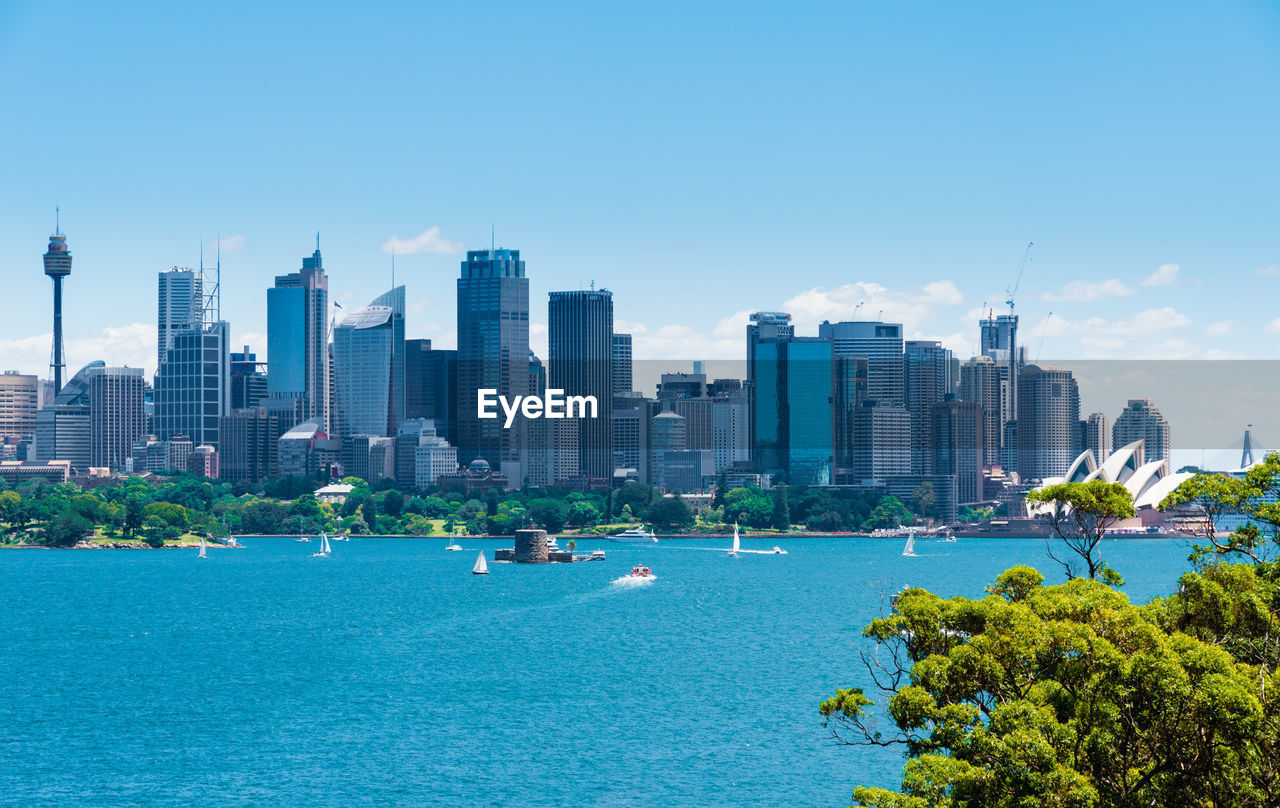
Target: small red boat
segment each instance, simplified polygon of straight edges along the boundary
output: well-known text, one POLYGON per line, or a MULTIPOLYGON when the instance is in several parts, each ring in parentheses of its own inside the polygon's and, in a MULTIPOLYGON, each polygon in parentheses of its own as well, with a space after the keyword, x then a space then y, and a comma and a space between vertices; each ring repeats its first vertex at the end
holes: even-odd
POLYGON ((639 577, 643 578, 648 577, 653 577, 653 574, 648 566, 640 565, 636 565, 632 570, 630 574, 631 577, 639 577))

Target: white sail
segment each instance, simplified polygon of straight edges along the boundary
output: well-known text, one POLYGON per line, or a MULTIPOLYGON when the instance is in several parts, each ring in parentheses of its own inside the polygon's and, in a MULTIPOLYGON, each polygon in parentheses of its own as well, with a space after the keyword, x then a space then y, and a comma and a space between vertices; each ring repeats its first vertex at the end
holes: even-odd
POLYGON ((200 551, 198 557, 203 558, 207 557, 206 554, 206 543, 202 534, 200 537, 200 551))
POLYGON ((914 545, 914 529, 909 529, 907 541, 902 554, 904 556, 916 556, 913 549, 914 545))
POLYGON ((328 538, 326 534, 322 532, 322 552, 327 556, 331 551, 330 544, 328 538))
POLYGON ((475 564, 473 568, 473 574, 481 575, 488 574, 487 563, 483 551, 481 551, 478 556, 475 564))
POLYGON ((736 554, 740 551, 740 542, 739 527, 736 521, 734 526, 733 543, 731 553, 736 554))

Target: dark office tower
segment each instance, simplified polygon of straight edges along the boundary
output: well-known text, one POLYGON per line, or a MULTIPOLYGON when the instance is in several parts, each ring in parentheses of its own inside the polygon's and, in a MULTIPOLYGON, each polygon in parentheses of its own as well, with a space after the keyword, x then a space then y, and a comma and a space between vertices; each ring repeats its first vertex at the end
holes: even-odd
POLYGON ((794 326, 791 322, 791 314, 782 312, 756 312, 750 315, 750 321, 747 326, 747 383, 753 382, 753 370, 756 348, 760 343, 773 341, 794 336, 794 326))
POLYGON ((44 272, 53 281, 53 343, 50 369, 53 380, 55 395, 61 390, 65 369, 62 317, 62 280, 71 273, 72 258, 66 243, 66 238, 57 226, 55 234, 50 237, 47 252, 43 255, 44 272))
POLYGON ((579 475, 611 480, 613 471, 612 445, 613 365, 613 299, 610 290, 591 290, 550 292, 548 315, 548 388, 563 389, 566 396, 594 396, 598 404, 597 417, 580 419, 578 445, 579 475))
POLYGON ((867 401, 867 376, 868 360, 863 357, 834 357, 832 370, 833 376, 833 447, 834 465, 842 473, 851 473, 856 464, 857 445, 856 441, 855 420, 857 410, 867 401))
POLYGON ((264 370, 266 363, 257 361, 255 354, 249 351, 249 346, 245 345, 243 352, 230 352, 230 410, 234 410, 259 407, 261 401, 269 397, 268 388, 269 384, 268 377, 264 370))
POLYGON ((153 431, 162 442, 178 434, 188 436, 194 445, 209 445, 219 447, 220 418, 229 412, 229 325, 224 321, 214 321, 173 335, 166 361, 161 364, 155 377, 153 431))
POLYGON ((1074 459, 1073 451, 1079 416, 1079 396, 1077 384, 1070 371, 1033 365, 1022 367, 1018 380, 1018 407, 1016 425, 1018 455, 1016 468, 1025 482, 1065 475, 1074 459))
POLYGON ((632 360, 632 334, 616 334, 612 334, 612 367, 613 389, 614 394, 624 394, 632 391, 634 382, 632 360))
POLYGON ((977 404, 983 411, 983 464, 992 466, 1001 464, 1001 441, 1007 405, 1007 386, 1004 380, 1005 368, 996 364, 995 360, 986 356, 977 356, 963 363, 960 367, 959 399, 977 404))
POLYGON ((931 474, 934 455, 932 420, 933 407, 953 394, 955 384, 952 378, 952 353, 937 341, 914 340, 905 342, 904 363, 904 377, 905 405, 911 417, 912 474, 931 474))
POLYGON ((504 419, 479 419, 477 412, 478 390, 491 389, 510 400, 528 394, 529 312, 529 283, 518 250, 492 249, 468 252, 457 285, 458 390, 458 460, 464 467, 480 457, 499 469, 517 486, 525 477, 520 466, 522 419, 518 417, 509 429, 504 427, 504 419))
POLYGON ((452 446, 456 444, 457 350, 433 349, 429 339, 406 340, 405 357, 406 420, 425 418, 433 421, 438 436, 447 440, 452 446))
POLYGON ((530 394, 540 396, 544 396, 547 388, 547 371, 541 359, 531 350, 529 356, 529 386, 530 394))
POLYGON ((265 409, 256 407, 235 410, 228 416, 221 419, 220 478, 231 482, 245 480, 255 483, 278 475, 277 442, 285 430, 280 425, 278 418, 265 409))
POLYGON ((271 371, 268 378, 269 395, 273 398, 296 398, 302 401, 303 417, 307 420, 319 420, 323 428, 327 428, 329 396, 328 343, 328 280, 324 271, 317 235, 317 247, 311 258, 304 258, 300 272, 276 276, 274 287, 267 290, 268 318, 268 358, 271 371))
POLYGON ((820 338, 783 338, 758 343, 749 372, 754 380, 753 433, 753 459, 759 471, 779 473, 790 483, 808 485, 830 484, 833 453, 833 367, 831 342, 820 338))
POLYGON ((934 458, 931 473, 956 476, 957 501, 966 504, 975 503, 983 499, 984 429, 984 412, 981 406, 973 402, 948 399, 934 405, 931 414, 932 443, 934 458))

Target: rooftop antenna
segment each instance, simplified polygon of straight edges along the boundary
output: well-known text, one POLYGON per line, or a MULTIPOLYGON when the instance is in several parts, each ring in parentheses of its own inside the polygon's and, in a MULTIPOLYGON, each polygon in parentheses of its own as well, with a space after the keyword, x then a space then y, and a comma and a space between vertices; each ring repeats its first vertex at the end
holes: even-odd
POLYGON ((221 322, 220 305, 220 264, 221 242, 220 234, 218 234, 217 241, 216 266, 215 273, 215 297, 214 302, 215 322, 221 322))
POLYGON ((392 247, 391 252, 391 289, 394 290, 395 288, 395 254, 394 247, 392 247))
POLYGON ((491 221, 491 254, 495 251, 495 247, 496 241, 495 237, 496 229, 495 224, 491 221))
POLYGON ((318 230, 316 233, 316 251, 320 251, 320 233, 318 230))
POLYGON ((55 235, 61 235, 60 226, 60 206, 55 205, 55 235))

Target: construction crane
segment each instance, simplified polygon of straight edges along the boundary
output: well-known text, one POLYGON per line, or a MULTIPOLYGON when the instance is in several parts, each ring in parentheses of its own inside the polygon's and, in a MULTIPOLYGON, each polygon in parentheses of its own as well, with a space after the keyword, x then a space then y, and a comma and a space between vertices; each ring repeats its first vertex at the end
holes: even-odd
POLYGON ((857 321, 859 313, 865 302, 866 301, 860 301, 855 308, 852 317, 852 321, 857 321))
POLYGON ((1053 316, 1053 312, 1050 312, 1046 318, 1042 332, 1041 340, 1037 352, 1035 361, 1038 365, 1045 340, 1049 328, 1049 324, 1053 316))
POLYGON ((1014 285, 1007 289, 1007 298, 1006 303, 1009 307, 1010 316, 1014 315, 1015 300, 1025 268, 1030 259, 1030 254, 1035 242, 1029 242, 1022 257, 1014 285))

